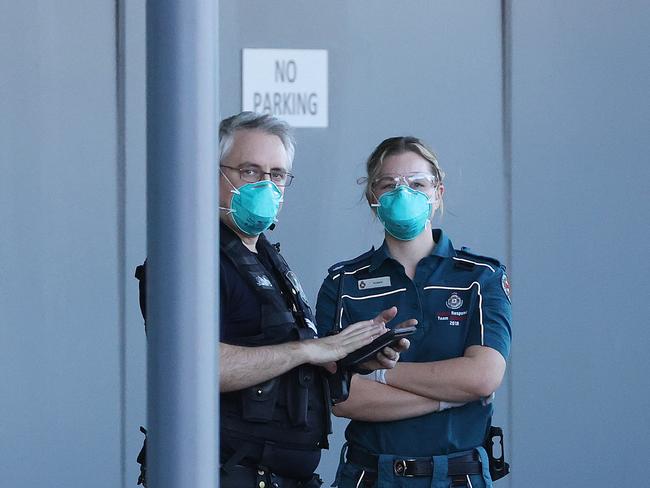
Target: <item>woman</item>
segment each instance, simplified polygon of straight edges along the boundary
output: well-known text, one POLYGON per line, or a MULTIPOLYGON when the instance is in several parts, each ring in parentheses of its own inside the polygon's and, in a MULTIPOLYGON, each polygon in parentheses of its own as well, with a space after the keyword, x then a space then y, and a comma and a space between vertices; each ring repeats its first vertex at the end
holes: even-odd
POLYGON ((349 399, 334 408, 334 414, 352 419, 346 431, 347 459, 342 455, 336 481, 341 488, 374 487, 427 487, 442 488, 461 486, 477 488, 492 485, 486 453, 482 446, 489 431, 493 408, 489 400, 503 378, 510 345, 510 310, 509 286, 503 267, 496 260, 471 254, 464 249, 456 250, 442 230, 431 228, 431 220, 437 211, 441 212, 444 192, 443 175, 435 156, 419 139, 411 137, 394 137, 383 141, 367 160, 366 198, 385 230, 385 240, 381 247, 332 267, 319 292, 316 318, 321 336, 392 306, 399 310, 394 323, 417 318, 417 330, 410 338, 411 346, 394 369, 353 376, 349 399))

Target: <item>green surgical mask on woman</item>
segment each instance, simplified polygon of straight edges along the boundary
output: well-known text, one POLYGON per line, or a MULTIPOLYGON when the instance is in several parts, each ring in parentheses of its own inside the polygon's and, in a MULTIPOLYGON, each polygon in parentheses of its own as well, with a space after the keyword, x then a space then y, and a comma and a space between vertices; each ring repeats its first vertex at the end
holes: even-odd
POLYGON ((432 211, 433 205, 428 195, 420 191, 415 190, 405 185, 401 185, 393 190, 383 194, 373 206, 377 208, 377 216, 389 234, 397 239, 407 241, 413 239, 423 231, 432 211))

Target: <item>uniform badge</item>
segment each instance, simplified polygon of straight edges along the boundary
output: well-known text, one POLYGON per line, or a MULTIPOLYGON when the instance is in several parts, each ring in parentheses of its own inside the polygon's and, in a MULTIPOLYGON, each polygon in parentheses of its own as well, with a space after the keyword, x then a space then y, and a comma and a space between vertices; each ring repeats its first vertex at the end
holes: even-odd
POLYGON ((457 293, 453 292, 446 302, 447 307, 452 310, 455 310, 459 308, 463 305, 463 301, 457 293))
POLYGON ((262 274, 256 274, 255 276, 255 280, 258 287, 263 288, 273 288, 272 282, 270 280, 266 275, 262 274))
POLYGON ((380 277, 365 279, 358 280, 358 289, 360 290, 387 287, 391 286, 391 281, 390 276, 383 276, 385 277, 380 277))
POLYGON ((511 287, 507 276, 505 273, 502 275, 501 284, 503 289, 509 301, 511 300, 511 287))
POLYGON ((292 285, 294 289, 303 301, 305 304, 309 305, 306 295, 296 275, 293 271, 288 271, 286 274, 287 279, 289 280, 292 285))

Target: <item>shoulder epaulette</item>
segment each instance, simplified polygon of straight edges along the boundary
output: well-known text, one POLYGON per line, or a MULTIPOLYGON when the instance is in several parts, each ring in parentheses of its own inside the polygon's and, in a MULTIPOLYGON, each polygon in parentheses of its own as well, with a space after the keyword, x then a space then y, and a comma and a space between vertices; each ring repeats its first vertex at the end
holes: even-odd
POLYGON ((477 265, 489 267, 493 272, 500 267, 502 267, 501 262, 494 258, 471 253, 467 247, 462 247, 461 249, 455 251, 456 255, 453 259, 460 263, 464 263, 472 267, 477 265))
POLYGON ((335 264, 328 269, 328 274, 333 275, 349 269, 350 268, 364 261, 369 259, 375 251, 374 245, 370 250, 352 259, 340 262, 335 264))

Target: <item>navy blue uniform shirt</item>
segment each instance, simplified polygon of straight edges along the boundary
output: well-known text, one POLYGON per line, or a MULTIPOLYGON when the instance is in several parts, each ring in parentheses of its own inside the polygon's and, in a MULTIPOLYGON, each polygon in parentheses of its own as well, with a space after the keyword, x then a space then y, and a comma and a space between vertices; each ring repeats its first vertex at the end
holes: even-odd
MULTIPOLYGON (((262 311, 262 301, 259 296, 259 290, 252 287, 240 274, 235 266, 225 254, 221 252, 220 262, 220 341, 226 343, 237 343, 237 339, 254 336, 261 333, 262 311)), ((321 454, 319 449, 291 451, 290 455, 284 454, 275 458, 276 470, 280 465, 285 475, 298 477, 305 476, 305 471, 315 470, 319 462, 321 454)), ((221 422, 220 450, 221 462, 228 460, 237 450, 241 444, 241 440, 227 436, 222 428, 227 428, 229 419, 222 417, 221 422)), ((268 272, 266 276, 272 283, 276 290, 282 290, 276 278, 273 265, 263 253, 257 254, 247 250, 251 258, 257 259, 268 272)), ((229 233, 233 234, 232 230, 222 223, 220 227, 221 234, 229 233)), ((259 463, 259 459, 251 459, 247 458, 242 461, 244 464, 259 463)))
MULTIPOLYGON (((411 347, 401 355, 400 361, 415 362, 430 362, 460 357, 469 346, 480 345, 495 349, 508 359, 511 335, 511 311, 508 282, 503 267, 495 260, 455 250, 451 242, 441 230, 434 230, 435 249, 417 264, 414 281, 406 276, 403 266, 391 257, 386 242, 378 249, 332 267, 318 294, 316 318, 320 337, 334 328, 339 290, 342 296, 343 314, 342 323, 343 327, 375 316, 384 309, 397 305, 399 314, 388 324, 389 328, 413 317, 418 320, 417 331, 410 337, 411 347)), ((347 441, 370 452, 413 456, 433 456, 470 449, 482 445, 491 421, 493 407, 476 400, 463 406, 412 418, 388 422, 373 422, 351 421, 346 431, 347 441)))
MULTIPOLYGON (((255 289, 245 280, 239 274, 234 264, 225 256, 221 254, 220 265, 220 342, 233 343, 240 338, 258 335, 261 331, 261 301, 259 297, 259 291, 255 289)), ((278 291, 280 288, 275 278, 272 265, 268 262, 262 254, 258 254, 248 251, 251 257, 258 260, 268 272, 266 276, 278 291)), ((220 232, 233 232, 222 224, 220 232)))

